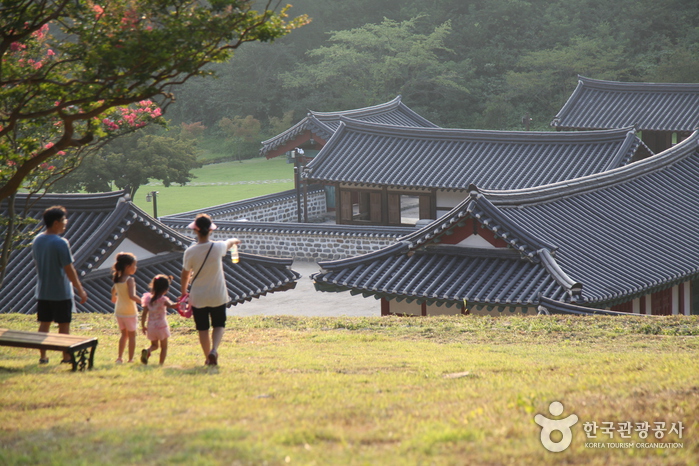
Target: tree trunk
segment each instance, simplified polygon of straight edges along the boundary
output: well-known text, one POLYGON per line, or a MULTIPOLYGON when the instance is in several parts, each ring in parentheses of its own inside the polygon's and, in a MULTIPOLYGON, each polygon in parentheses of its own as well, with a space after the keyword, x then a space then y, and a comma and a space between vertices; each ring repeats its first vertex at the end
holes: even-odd
POLYGON ((0 256, 0 288, 1 290, 4 280, 7 266, 12 248, 15 224, 15 199, 16 193, 12 193, 7 199, 8 205, 8 222, 6 234, 3 242, 2 253, 0 256))

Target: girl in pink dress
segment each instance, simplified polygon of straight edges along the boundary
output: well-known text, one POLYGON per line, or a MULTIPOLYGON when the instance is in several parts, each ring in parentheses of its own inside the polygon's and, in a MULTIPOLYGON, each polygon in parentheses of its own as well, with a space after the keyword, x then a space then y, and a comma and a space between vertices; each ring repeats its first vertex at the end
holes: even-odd
POLYGON ((167 313, 167 308, 176 308, 176 304, 171 302, 166 295, 169 289, 171 277, 163 275, 158 275, 150 282, 150 292, 144 294, 142 298, 142 306, 143 310, 141 320, 143 332, 151 342, 151 347, 142 350, 141 355, 141 362, 146 365, 151 354, 160 347, 160 365, 163 365, 167 355, 168 339, 171 334, 166 315, 167 313))

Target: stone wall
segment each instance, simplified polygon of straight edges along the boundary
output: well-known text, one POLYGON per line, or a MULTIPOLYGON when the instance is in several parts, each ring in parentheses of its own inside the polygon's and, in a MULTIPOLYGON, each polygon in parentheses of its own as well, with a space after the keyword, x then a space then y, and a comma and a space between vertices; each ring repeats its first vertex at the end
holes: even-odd
MULTIPOLYGON (((394 244, 397 238, 415 232, 413 227, 368 227, 341 225, 273 223, 231 221, 216 221, 218 228, 212 234, 214 239, 222 240, 237 236, 242 242, 240 251, 248 253, 276 257, 290 257, 295 259, 312 261, 341 259, 369 253, 394 244)), ((166 220, 166 224, 184 234, 191 235, 191 231, 186 230, 186 221, 166 220)))
MULTIPOLYGON (((294 222, 298 221, 296 190, 290 190, 283 192, 215 206, 209 208, 162 217, 161 220, 165 221, 170 219, 185 218, 193 219, 198 213, 206 213, 216 220, 245 220, 257 222, 294 222)), ((308 211, 308 218, 311 222, 325 217, 327 213, 327 207, 325 189, 314 184, 307 189, 306 200, 308 211)), ((303 191, 300 191, 301 209, 303 214, 304 202, 303 191)))
MULTIPOLYGON (((192 232, 185 228, 198 213, 208 213, 214 220, 218 227, 212 234, 214 239, 220 240, 236 237, 242 241, 241 252, 274 257, 290 257, 295 259, 312 261, 341 259, 369 253, 391 245, 400 237, 416 231, 413 227, 398 227, 343 225, 315 223, 291 223, 297 221, 297 205, 295 189, 284 192, 216 206, 201 210, 162 217, 161 221, 182 234, 192 237, 192 232)), ((307 196, 309 222, 324 217, 327 213, 325 190, 317 186, 309 186, 307 196)))

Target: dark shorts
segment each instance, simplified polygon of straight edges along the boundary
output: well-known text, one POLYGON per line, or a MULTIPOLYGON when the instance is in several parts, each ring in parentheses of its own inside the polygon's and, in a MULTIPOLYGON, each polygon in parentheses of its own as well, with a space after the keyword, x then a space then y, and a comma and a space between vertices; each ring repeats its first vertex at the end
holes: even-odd
POLYGON ((210 327, 225 327, 226 319, 226 304, 216 307, 192 308, 196 329, 199 331, 205 331, 210 329, 210 327))
POLYGON ((42 322, 69 323, 72 321, 73 299, 58 301, 42 300, 37 300, 37 321, 42 322))

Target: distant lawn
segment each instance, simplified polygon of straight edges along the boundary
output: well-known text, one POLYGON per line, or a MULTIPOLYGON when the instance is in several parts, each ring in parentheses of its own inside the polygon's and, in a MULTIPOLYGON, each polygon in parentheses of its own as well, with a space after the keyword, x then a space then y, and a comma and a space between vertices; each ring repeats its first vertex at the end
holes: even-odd
MULTIPOLYGON (((388 465, 539 464, 652 465, 696 464, 699 451, 699 319, 695 317, 641 318, 577 317, 502 317, 350 318, 262 317, 230 318, 217 369, 205 369, 192 322, 171 316, 172 336, 166 366, 115 363, 118 332, 112 316, 76 314, 72 333, 99 337, 95 370, 72 374, 55 353, 49 353, 51 364, 39 367, 37 350, 0 347, 0 464, 97 464, 388 465), (533 420, 537 413, 554 420, 576 414, 571 447, 559 454, 546 451, 540 441, 541 429, 533 420), (667 432, 657 439, 652 429, 644 440, 634 426, 643 423, 683 423, 683 437, 667 432), (595 440, 586 438, 584 423, 613 423, 613 438, 597 429, 595 440), (620 438, 617 425, 633 421, 631 439, 620 438), (563 403, 564 411, 558 418, 547 411, 554 400, 563 403)), ((0 314, 0 327, 34 331, 35 316, 0 314)), ((139 334, 138 350, 147 343, 139 334)), ((560 441, 560 433, 553 432, 551 441, 560 441)))
POLYGON ((135 204, 149 213, 153 215, 153 204, 146 202, 146 194, 151 191, 157 191, 158 216, 163 216, 212 206, 293 189, 293 165, 287 164, 284 156, 272 159, 258 158, 236 162, 229 162, 207 165, 192 172, 198 177, 186 186, 175 185, 165 188, 162 184, 141 186, 133 200, 135 204), (235 184, 241 182, 259 182, 259 184, 235 184))

